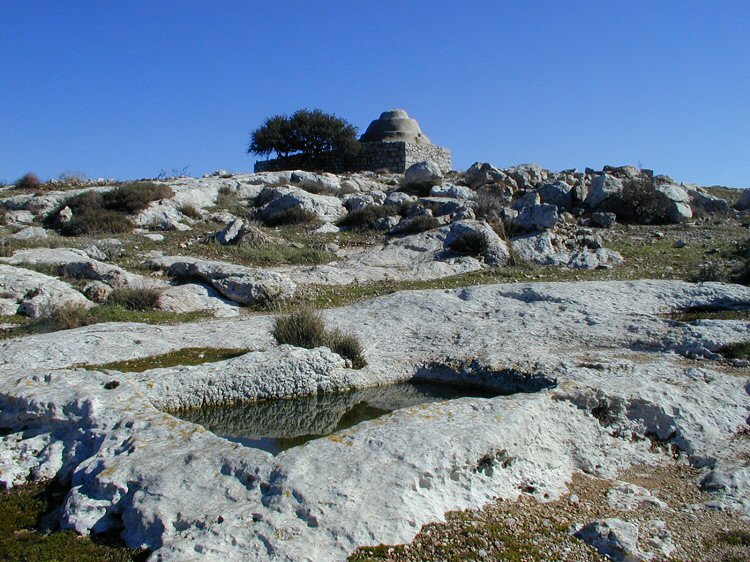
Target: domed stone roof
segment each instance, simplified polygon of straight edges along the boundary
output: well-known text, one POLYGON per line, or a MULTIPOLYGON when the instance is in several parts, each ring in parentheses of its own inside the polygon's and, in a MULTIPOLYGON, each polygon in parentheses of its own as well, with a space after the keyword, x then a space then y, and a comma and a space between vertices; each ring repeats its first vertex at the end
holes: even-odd
POLYGON ((417 121, 409 116, 405 110, 401 109, 395 109, 381 113, 379 118, 371 122, 365 133, 361 136, 360 141, 365 142, 387 142, 400 141, 418 144, 432 144, 429 138, 423 134, 417 121))

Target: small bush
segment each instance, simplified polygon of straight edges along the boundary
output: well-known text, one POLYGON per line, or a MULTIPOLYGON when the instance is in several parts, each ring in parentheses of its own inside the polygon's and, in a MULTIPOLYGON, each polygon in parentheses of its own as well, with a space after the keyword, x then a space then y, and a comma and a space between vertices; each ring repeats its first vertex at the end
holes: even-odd
POLYGON ((732 280, 737 283, 748 285, 750 285, 750 238, 738 245, 736 252, 737 257, 741 260, 741 264, 733 273, 732 280))
POLYGON ((144 210, 151 202, 159 200, 173 197, 174 193, 169 186, 152 182, 135 182, 123 185, 102 195, 102 206, 107 209, 124 213, 129 214, 144 210))
POLYGON ((708 282, 715 282, 722 281, 724 276, 718 263, 714 262, 702 263, 699 270, 695 275, 691 276, 690 280, 697 283, 708 282))
POLYGON ((473 208, 477 219, 484 220, 488 222, 502 219, 503 213, 503 208, 510 203, 505 195, 496 188, 482 188, 477 190, 473 208))
POLYGON ((480 231, 473 230, 467 231, 453 239, 449 245, 451 251, 460 255, 475 256, 483 255, 488 249, 489 243, 486 234, 480 231))
POLYGON ((54 307, 48 317, 42 321, 49 326, 51 330, 55 331, 75 328, 93 323, 89 310, 83 303, 68 303, 54 307))
POLYGON ((440 226, 440 222, 435 217, 426 215, 421 215, 405 220, 403 226, 399 228, 399 234, 416 234, 437 228, 440 226))
POLYGON ((350 360, 353 368, 358 369, 363 367, 367 364, 363 354, 361 344, 355 336, 343 333, 337 329, 329 332, 325 328, 323 320, 318 312, 310 308, 304 308, 288 315, 277 317, 272 334, 279 344, 288 344, 309 349, 325 346, 342 357, 350 360))
POLYGON ((42 183, 40 179, 35 173, 29 172, 17 180, 14 185, 18 189, 23 189, 36 190, 42 188, 42 183))
POLYGON ((750 339, 748 341, 727 345, 719 349, 719 352, 729 359, 746 359, 750 358, 750 339))
POLYGON ((287 344, 310 349, 324 345, 326 341, 325 325, 319 313, 310 308, 304 308, 285 316, 281 316, 276 319, 273 331, 273 335, 278 344, 287 344))
POLYGON ((72 219, 68 222, 60 225, 60 233, 64 236, 75 236, 105 234, 116 234, 128 232, 132 229, 133 223, 124 215, 115 211, 100 209, 95 209, 82 214, 74 214, 72 219))
POLYGON ((399 215, 399 211, 398 207, 371 205, 349 213, 337 221, 337 226, 351 228, 357 230, 363 230, 374 229, 376 221, 386 217, 399 215))
POLYGON ((356 336, 349 334, 344 334, 337 329, 327 335, 327 346, 335 353, 346 359, 350 359, 353 369, 359 369, 367 365, 363 352, 362 346, 356 336))
POLYGON ((194 205, 188 204, 184 204, 179 207, 179 211, 184 215, 190 218, 197 219, 201 219, 201 213, 194 205))
POLYGON ((319 221, 316 214, 300 207, 290 207, 290 208, 276 212, 262 220, 266 226, 272 227, 285 225, 306 224, 319 221))
POLYGON ((117 305, 130 310, 135 310, 142 311, 153 310, 158 308, 161 295, 161 291, 154 288, 117 288, 112 291, 107 300, 108 304, 117 305))
POLYGON ((307 192, 312 194, 332 196, 338 196, 342 192, 338 189, 323 185, 307 184, 303 186, 297 186, 301 189, 307 192))

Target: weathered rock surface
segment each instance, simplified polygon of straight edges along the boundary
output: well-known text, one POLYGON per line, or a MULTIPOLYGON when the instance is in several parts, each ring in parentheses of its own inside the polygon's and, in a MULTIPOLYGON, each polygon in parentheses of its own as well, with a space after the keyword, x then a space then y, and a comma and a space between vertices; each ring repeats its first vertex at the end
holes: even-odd
POLYGON ((434 162, 430 160, 416 163, 407 168, 404 175, 404 182, 406 186, 421 189, 429 189, 435 186, 441 185, 443 180, 443 175, 438 165, 434 162))
POLYGON ((176 256, 156 258, 149 260, 148 265, 152 267, 166 269, 169 276, 181 279, 200 279, 209 284, 228 300, 242 304, 264 304, 293 297, 297 285, 284 275, 275 272, 241 266, 224 262, 201 260, 196 258, 176 256))
POLYGON ((639 531, 635 524, 615 518, 609 518, 604 520, 592 522, 575 533, 577 537, 593 546, 601 553, 618 562, 638 562, 646 559, 645 555, 638 549, 637 543, 639 531))
POLYGON ((80 293, 68 284, 53 277, 24 268, 0 264, 0 297, 4 302, 2 309, 5 314, 18 314, 34 318, 44 317, 49 315, 55 307, 69 305, 94 306, 91 302, 80 293), (12 310, 15 304, 16 310, 12 310))
POLYGON ((334 222, 347 212, 339 197, 313 194, 298 188, 284 187, 277 188, 266 188, 264 197, 271 198, 264 206, 257 210, 256 215, 261 220, 269 218, 276 214, 296 207, 312 213, 325 222, 334 222))
POLYGON ((585 202, 590 208, 595 209, 611 196, 621 193, 623 189, 623 181, 606 173, 598 176, 593 179, 587 196, 585 202))
MULTIPOLYGON (((687 325, 662 318, 669 310, 720 303, 727 305, 750 302, 750 288, 710 283, 639 281, 497 285, 446 290, 401 292, 325 313, 327 324, 358 334, 369 364, 359 372, 344 368, 342 359, 325 349, 303 350, 273 345, 270 317, 260 316, 173 326, 109 324, 0 342, 0 423, 12 432, 0 439, 0 481, 10 486, 27 478, 57 476, 71 485, 62 513, 62 526, 85 532, 120 527, 127 544, 153 547, 152 560, 184 560, 198 553, 207 560, 343 560, 357 545, 408 542, 424 522, 442 518, 445 511, 479 505, 495 497, 514 498, 533 483, 534 495, 558 498, 574 470, 611 478, 630 463, 658 463, 662 457, 643 436, 649 434, 680 449, 713 486, 716 507, 737 507, 750 514, 750 485, 740 453, 747 454, 747 441, 734 439, 750 408, 745 378, 725 373, 716 363, 686 364, 679 354, 701 347, 712 350, 747 338, 750 322, 711 320, 687 325), (453 372, 459 380, 501 381, 512 372, 540 373, 557 386, 544 391, 489 399, 463 399, 406 409, 273 456, 220 438, 158 410, 168 404, 199 403, 369 385, 453 372), (196 345, 266 349, 224 362, 127 374, 71 370, 70 365, 138 357, 196 345), (120 386, 107 390, 104 383, 116 379, 120 386)), ((617 531, 614 542, 635 554, 628 533, 617 531)))
POLYGON ((121 287, 144 288, 142 287, 157 288, 166 285, 163 281, 128 272, 120 267, 91 258, 87 253, 81 250, 70 248, 35 248, 15 251, 11 258, 0 258, 0 261, 13 265, 35 265, 40 264, 54 266, 58 268, 60 274, 79 279, 86 279, 104 282, 114 288, 121 287))
POLYGON ((523 261, 539 265, 558 266, 566 266, 576 269, 593 269, 612 266, 622 263, 622 256, 617 252, 600 247, 592 248, 585 244, 585 238, 580 243, 575 243, 569 248, 554 233, 547 231, 514 238, 511 242, 513 254, 523 261))

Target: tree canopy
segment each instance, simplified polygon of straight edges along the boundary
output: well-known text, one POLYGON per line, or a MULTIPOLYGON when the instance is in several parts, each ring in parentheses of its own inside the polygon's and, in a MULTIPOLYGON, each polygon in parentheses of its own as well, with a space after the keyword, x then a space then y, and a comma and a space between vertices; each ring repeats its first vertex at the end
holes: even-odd
POLYGON ((247 152, 267 156, 275 152, 281 160, 293 158, 294 164, 307 167, 324 169, 330 167, 335 155, 344 160, 354 157, 359 151, 356 127, 345 120, 317 109, 312 110, 300 109, 290 116, 276 115, 267 118, 261 126, 252 132, 251 142, 247 152))

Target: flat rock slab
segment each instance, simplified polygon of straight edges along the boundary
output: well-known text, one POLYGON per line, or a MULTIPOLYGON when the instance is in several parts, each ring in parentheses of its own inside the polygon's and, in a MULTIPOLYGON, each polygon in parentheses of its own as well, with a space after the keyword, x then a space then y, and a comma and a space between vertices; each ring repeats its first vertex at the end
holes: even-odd
POLYGON ((44 317, 49 315, 56 306, 79 305, 89 308, 94 305, 85 296, 68 284, 53 277, 24 268, 0 264, 0 309, 4 313, 19 314, 34 318, 44 317), (17 308, 13 312, 14 302, 17 308))
POLYGON ((750 486, 746 468, 747 442, 733 437, 745 425, 750 402, 745 377, 728 374, 713 360, 689 361, 684 356, 715 352, 723 345, 747 339, 750 327, 747 321, 704 321, 686 324, 665 319, 661 314, 690 306, 750 303, 750 288, 712 283, 694 284, 670 281, 490 285, 451 290, 401 292, 324 313, 327 326, 355 333, 363 343, 368 366, 357 371, 344 368, 344 360, 325 348, 306 350, 274 345, 271 316, 257 316, 174 326, 102 325, 0 342, 0 424, 12 431, 0 440, 0 481, 11 486, 31 476, 57 476, 71 485, 62 514, 62 526, 84 532, 120 528, 128 545, 154 548, 152 560, 216 559, 231 560, 343 560, 357 545, 408 542, 425 522, 442 519, 443 513, 529 492, 541 499, 559 497, 575 470, 607 477, 634 463, 657 463, 663 458, 644 437, 646 433, 682 449, 716 491, 715 506, 750 511, 750 486), (487 399, 467 398, 404 409, 276 455, 244 447, 163 412, 164 407, 358 387, 419 378, 444 380, 452 371, 460 381, 501 381, 514 372, 542 376, 556 385, 546 390, 487 399), (72 365, 139 357, 197 345, 257 350, 226 362, 130 373, 71 370, 72 365))
POLYGON ((146 262, 152 267, 166 269, 168 274, 179 279, 199 279, 209 284, 224 297, 231 301, 242 304, 265 304, 279 300, 287 299, 293 296, 296 290, 296 284, 285 275, 275 272, 241 266, 226 262, 202 260, 196 258, 176 256, 155 258, 146 262))

